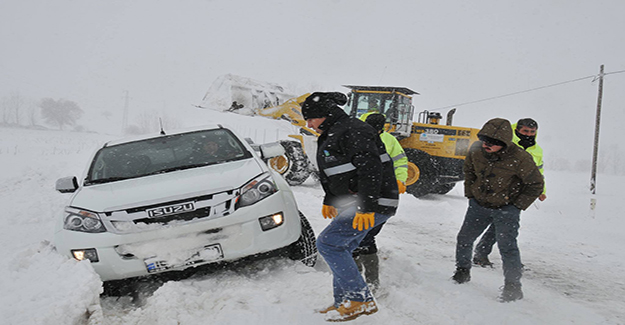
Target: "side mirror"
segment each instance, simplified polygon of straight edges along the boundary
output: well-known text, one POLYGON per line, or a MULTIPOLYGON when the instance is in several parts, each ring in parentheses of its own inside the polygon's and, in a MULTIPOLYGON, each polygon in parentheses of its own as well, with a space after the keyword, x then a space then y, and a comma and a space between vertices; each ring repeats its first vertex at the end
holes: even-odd
POLYGON ((61 193, 71 193, 75 192, 78 188, 78 182, 76 177, 74 176, 69 176, 71 177, 66 177, 58 179, 56 182, 56 190, 60 192, 61 193))
POLYGON ((276 157, 284 155, 285 153, 284 147, 278 142, 273 142, 275 143, 269 143, 260 145, 260 151, 262 160, 263 159, 267 159, 276 157))

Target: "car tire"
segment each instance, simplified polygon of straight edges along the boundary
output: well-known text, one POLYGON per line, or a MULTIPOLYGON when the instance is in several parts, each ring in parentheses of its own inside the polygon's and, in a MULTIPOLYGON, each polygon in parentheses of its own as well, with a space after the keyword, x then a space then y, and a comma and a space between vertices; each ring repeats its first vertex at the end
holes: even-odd
POLYGON ((301 227, 301 234, 299 239, 294 243, 290 245, 288 252, 288 257, 293 260, 298 260, 308 266, 312 267, 316 264, 317 256, 318 256, 316 244, 316 238, 313 230, 305 216, 300 212, 299 212, 301 227))
POLYGON ((285 154, 280 156, 269 159, 268 162, 269 167, 281 174, 290 186, 301 185, 309 176, 311 172, 308 159, 304 152, 300 143, 295 141, 286 141, 279 141, 285 150, 285 154))
POLYGON ((406 182, 407 187, 405 192, 409 193, 418 198, 433 192, 434 186, 434 181, 436 178, 436 170, 432 162, 430 155, 425 152, 415 149, 408 148, 404 149, 409 161, 408 164, 408 178, 406 182))

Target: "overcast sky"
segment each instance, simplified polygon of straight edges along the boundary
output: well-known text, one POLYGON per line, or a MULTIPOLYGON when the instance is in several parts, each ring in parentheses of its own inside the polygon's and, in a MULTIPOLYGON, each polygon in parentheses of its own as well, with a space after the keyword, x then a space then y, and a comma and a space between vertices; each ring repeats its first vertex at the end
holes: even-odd
MULTIPOLYGON (((136 112, 151 109, 181 111, 199 103, 213 80, 221 75, 229 73, 297 88, 345 91, 344 84, 404 86, 419 92, 414 101, 417 111, 439 109, 444 115, 450 106, 518 92, 598 74, 600 65, 605 64, 606 72, 625 71, 625 1, 538 0, 518 1, 322 0, 287 0, 247 1, 225 0, 136 1, 122 0, 91 1, 87 0, 3 0, 0 5, 0 98, 16 92, 26 98, 63 98, 75 101, 86 111, 93 114, 108 110, 119 113, 124 105, 124 92, 129 91, 131 109, 136 112)), ((591 158, 598 82, 586 79, 563 85, 458 107, 454 124, 479 128, 491 117, 505 117, 513 122, 522 117, 534 117, 540 123, 539 140, 551 156, 591 158)), ((602 124, 602 149, 615 149, 621 139, 616 132, 625 118, 625 73, 614 73, 605 77, 602 124)), ((625 152, 625 144, 617 150, 625 152)))

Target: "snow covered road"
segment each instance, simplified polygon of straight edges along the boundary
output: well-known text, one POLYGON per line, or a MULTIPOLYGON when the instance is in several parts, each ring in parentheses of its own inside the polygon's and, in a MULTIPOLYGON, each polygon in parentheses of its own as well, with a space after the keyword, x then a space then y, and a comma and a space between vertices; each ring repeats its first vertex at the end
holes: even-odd
MULTIPOLYGON (((495 268, 473 268, 471 282, 459 286, 449 280, 454 268, 455 237, 460 226, 467 204, 459 185, 446 195, 433 195, 418 199, 408 195, 402 195, 398 214, 391 219, 378 237, 380 250, 382 290, 378 297, 380 312, 357 319, 356 324, 576 324, 625 324, 625 283, 621 276, 625 270, 625 241, 620 201, 624 197, 623 177, 599 175, 596 218, 589 217, 588 175, 547 170, 548 199, 522 213, 522 223, 519 240, 523 261, 527 269, 523 279, 525 298, 515 303, 501 304, 495 300, 503 280, 499 255, 494 252, 490 259, 496 263, 495 268)), ((69 198, 54 191, 54 183, 58 177, 81 174, 88 157, 97 145, 112 136, 52 131, 0 130, 0 203, 4 208, 0 233, 0 250, 3 262, 0 268, 0 286, 3 292, 0 304, 0 323, 11 324, 323 324, 323 316, 312 311, 331 303, 331 275, 322 260, 314 269, 292 261, 277 258, 253 263, 246 267, 220 271, 179 281, 170 281, 157 288, 139 304, 132 304, 129 298, 99 298, 101 283, 88 262, 75 262, 59 256, 50 244, 56 218, 69 198)), ((300 209, 309 219, 317 235, 328 222, 320 216, 322 189, 310 178, 303 186, 293 187, 300 209)))

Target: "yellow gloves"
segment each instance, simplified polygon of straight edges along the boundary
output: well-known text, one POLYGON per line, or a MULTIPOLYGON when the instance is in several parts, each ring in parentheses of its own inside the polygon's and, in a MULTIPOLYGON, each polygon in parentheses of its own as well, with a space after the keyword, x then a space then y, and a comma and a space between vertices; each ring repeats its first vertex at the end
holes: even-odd
POLYGON ((402 194, 406 192, 406 185, 402 182, 399 180, 397 180, 398 190, 399 190, 399 194, 402 194))
POLYGON ((353 228, 358 230, 361 231, 363 230, 363 224, 365 230, 369 228, 374 226, 375 221, 373 212, 367 213, 357 212, 353 220, 353 228))
POLYGON ((322 214, 324 218, 329 218, 331 219, 337 216, 337 211, 335 207, 328 205, 323 205, 322 210, 322 214))
MULTIPOLYGON (((375 222, 374 213, 367 213, 357 212, 354 217, 352 225, 354 229, 358 229, 360 231, 368 229, 373 227, 375 222)), ((338 213, 335 207, 328 205, 323 205, 322 209, 322 213, 323 217, 331 219, 337 217, 338 213)))

